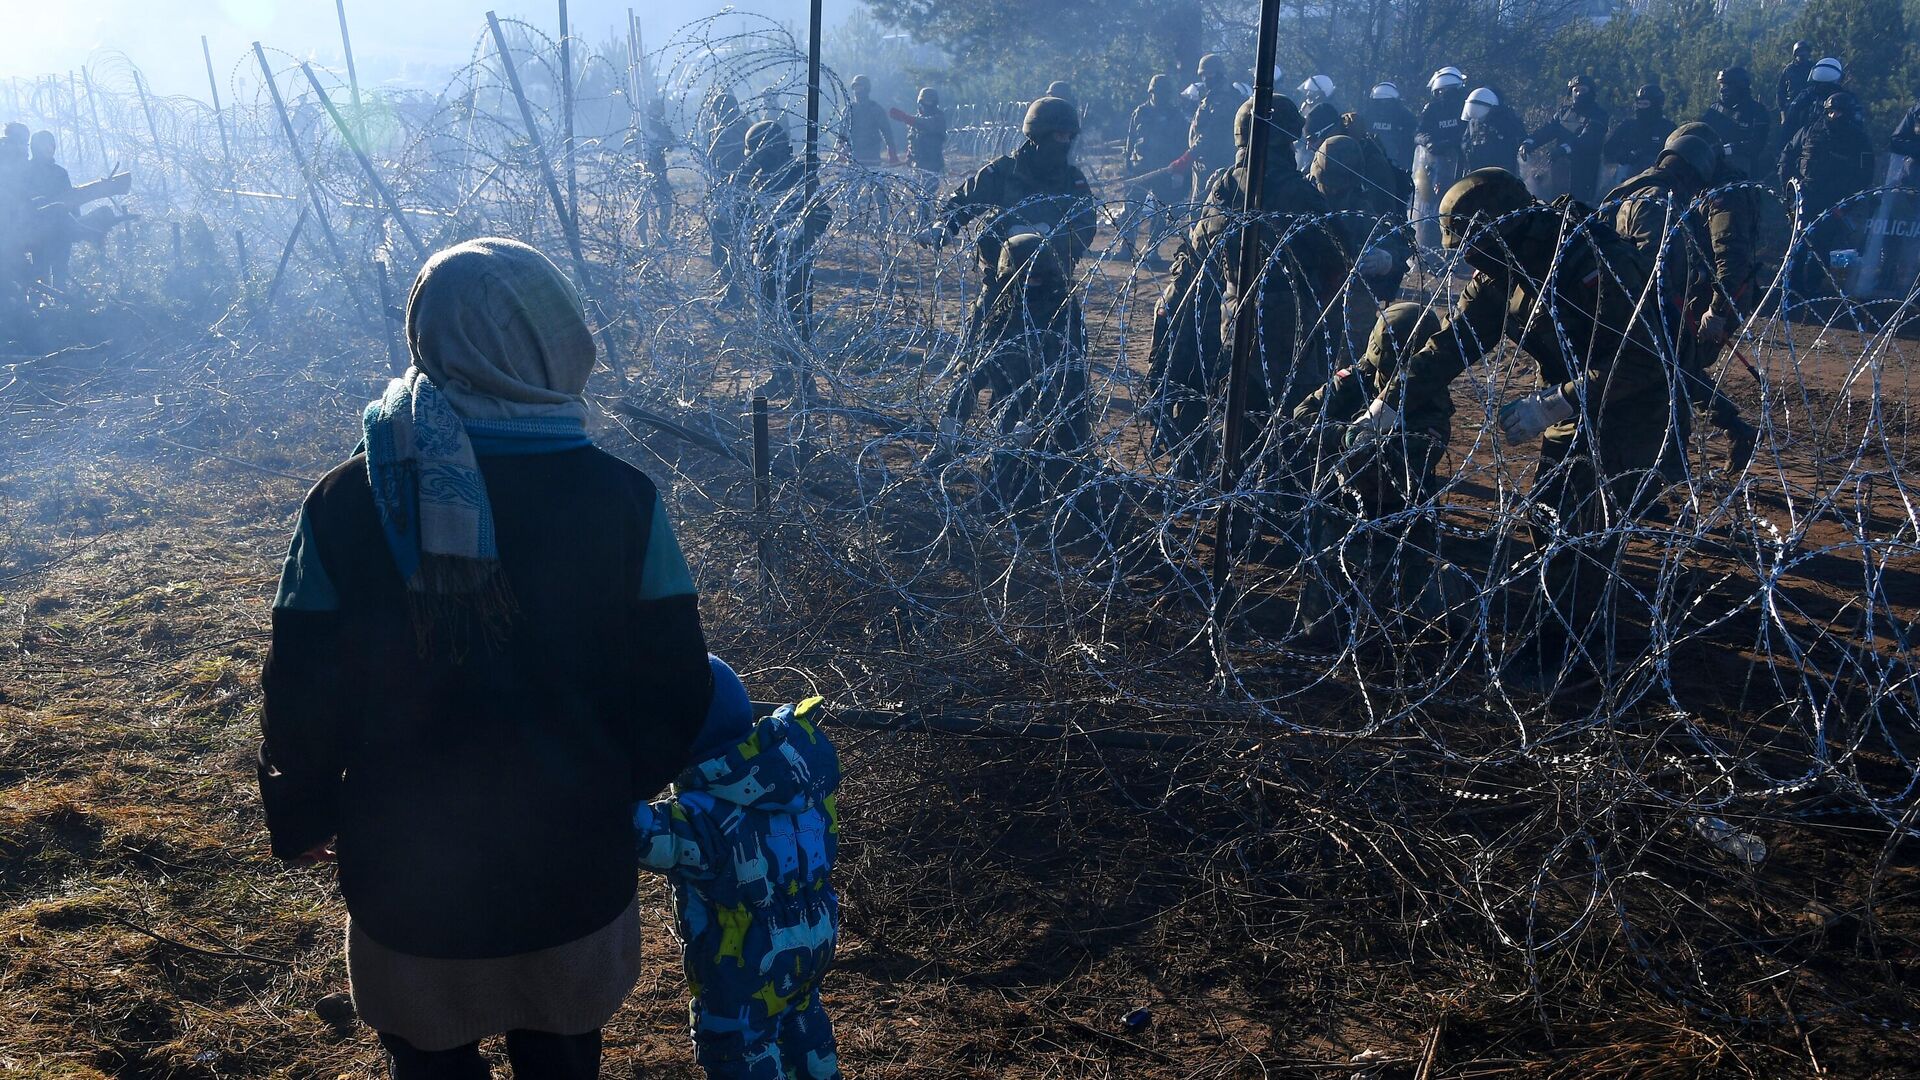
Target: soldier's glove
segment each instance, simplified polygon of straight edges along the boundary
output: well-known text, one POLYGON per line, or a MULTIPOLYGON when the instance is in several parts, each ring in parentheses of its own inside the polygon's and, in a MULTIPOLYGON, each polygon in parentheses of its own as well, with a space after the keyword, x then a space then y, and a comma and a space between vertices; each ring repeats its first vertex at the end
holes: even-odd
POLYGON ((1387 435, 1398 429, 1401 418, 1397 409, 1386 403, 1385 399, 1375 398, 1369 405, 1367 409, 1353 420, 1352 425, 1356 433, 1377 437, 1387 435))
POLYGON ((914 234, 913 238, 916 243, 924 247, 929 247, 936 251, 942 250, 950 235, 945 225, 937 224, 925 228, 914 234))
POLYGON ((1557 386, 1543 389, 1511 401, 1499 408, 1498 419, 1508 444, 1530 442, 1541 437, 1547 429, 1571 417, 1575 411, 1575 406, 1557 386))
POLYGON ((1363 277, 1380 277, 1391 273, 1393 269, 1393 257, 1383 248, 1375 247, 1364 252, 1356 264, 1357 273, 1363 277))
POLYGON ((1718 303, 1710 305, 1698 320, 1698 336, 1704 343, 1714 346, 1722 345, 1732 337, 1733 322, 1718 303))

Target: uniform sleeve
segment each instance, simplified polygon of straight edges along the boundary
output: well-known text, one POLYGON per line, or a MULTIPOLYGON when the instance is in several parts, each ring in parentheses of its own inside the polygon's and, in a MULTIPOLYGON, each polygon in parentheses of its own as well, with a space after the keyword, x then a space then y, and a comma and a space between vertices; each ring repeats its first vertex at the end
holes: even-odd
POLYGON ((1744 310, 1745 295, 1750 288, 1754 265, 1751 237, 1747 230, 1741 227, 1734 201, 1749 198, 1748 190, 1732 190, 1710 197, 1706 212, 1716 282, 1737 310, 1744 310))
POLYGON ((634 798, 653 796, 684 767, 686 756, 703 723, 711 694, 711 676, 693 583, 663 503, 657 492, 653 493, 648 536, 631 617, 637 650, 630 667, 634 758, 631 762, 634 798))
POLYGON ((942 205, 942 211, 948 231, 956 232, 977 218, 995 203, 988 190, 995 185, 991 163, 965 180, 948 197, 942 205))
POLYGON ((1664 240, 1666 233, 1667 208, 1663 201, 1646 189, 1623 200, 1615 216, 1615 231, 1640 251, 1651 256, 1664 240))
POLYGON ((1506 291, 1478 272, 1469 281, 1452 311, 1448 313, 1438 331, 1402 363, 1398 388, 1401 396, 1398 405, 1409 430, 1432 430, 1445 428, 1448 417, 1446 406, 1452 381, 1471 364, 1492 349, 1504 334, 1508 299, 1506 291))
POLYGON ((1920 107, 1916 107, 1908 112, 1896 128, 1889 142, 1889 149, 1892 153, 1908 157, 1920 157, 1920 107))
POLYGON ((1614 126, 1603 142, 1603 160, 1610 164, 1625 164, 1632 155, 1632 142, 1638 137, 1637 126, 1631 121, 1626 121, 1614 126))
POLYGON ((711 878, 711 864, 701 828, 695 818, 676 798, 636 803, 633 820, 640 865, 661 872, 672 871, 697 878, 711 878))
POLYGON ((1078 248, 1073 254, 1076 260, 1092 249, 1098 234, 1098 213, 1090 184, 1080 170, 1075 167, 1073 174, 1077 202, 1072 209, 1067 224, 1078 248))
POLYGON ((1802 144, 1806 133, 1804 128, 1787 140, 1782 148, 1777 165, 1777 174, 1783 194, 1792 180, 1798 178, 1799 172, 1798 167, 1802 144))
POLYGON ((1414 142, 1416 146, 1432 147, 1437 130, 1436 107, 1433 103, 1428 103, 1422 110, 1415 124, 1414 131, 1414 142))
POLYGON ((275 856, 293 859, 326 843, 337 831, 337 801, 348 742, 347 726, 357 707, 352 695, 366 682, 363 652, 344 630, 338 595, 322 558, 309 499, 300 516, 282 571, 272 611, 271 639, 263 672, 262 739, 255 767, 275 856))

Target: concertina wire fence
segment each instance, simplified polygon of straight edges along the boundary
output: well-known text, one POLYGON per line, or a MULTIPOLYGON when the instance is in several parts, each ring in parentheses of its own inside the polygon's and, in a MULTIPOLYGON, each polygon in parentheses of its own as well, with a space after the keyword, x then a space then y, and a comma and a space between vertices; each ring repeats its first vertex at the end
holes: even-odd
MULTIPOLYGON (((109 296, 157 225, 172 226, 171 274, 200 264, 222 337, 332 335, 350 345, 295 369, 246 372, 290 403, 315 385, 344 418, 386 377, 394 311, 425 251, 477 234, 534 242, 579 277, 613 369, 593 389, 607 425, 718 452, 669 462, 673 487, 739 505, 746 396, 779 362, 804 366, 818 387, 777 412, 771 518, 740 512, 727 519, 767 533, 772 554, 758 617, 799 623, 822 616, 822 589, 858 633, 813 642, 867 677, 856 697, 929 713, 953 699, 1012 734, 1037 719, 1092 734, 1177 732, 1168 773, 1253 800, 1231 777, 1304 753, 1397 774, 1407 789, 1389 798, 1372 782, 1321 794, 1383 862, 1428 884, 1431 904, 1475 921, 1539 983, 1611 921, 1618 953, 1667 993, 1710 1016, 1755 1023, 1837 1013, 1904 1028, 1911 1004, 1897 988, 1848 984, 1786 948, 1760 920, 1670 933, 1680 891, 1649 852, 1710 873, 1722 890, 1760 890, 1776 909, 1810 897, 1767 859, 1766 834, 1828 820, 1868 821, 1889 852, 1915 835, 1919 765, 1920 492, 1915 492, 1914 231, 1920 192, 1867 190, 1809 223, 1795 216, 1795 194, 1761 189, 1770 227, 1766 291, 1713 375, 1761 434, 1750 465, 1734 471, 1710 426, 1695 424, 1686 475, 1635 480, 1646 511, 1558 521, 1532 500, 1537 454, 1498 437, 1498 406, 1535 386, 1532 363, 1503 343, 1455 382, 1455 424, 1430 484, 1409 474, 1392 447, 1339 438, 1350 415, 1263 419, 1252 468, 1223 492, 1207 449, 1220 437, 1221 386, 1191 436, 1156 437, 1174 388, 1148 359, 1163 277, 1115 239, 1126 210, 1108 164, 1099 245, 1069 283, 1080 324, 1062 337, 1053 312, 1023 312, 1020 325, 1048 339, 1030 376, 941 439, 940 417, 993 347, 965 330, 979 280, 968 243, 933 252, 915 243, 936 187, 908 172, 845 162, 824 129, 848 98, 838 77, 825 74, 820 198, 833 217, 807 256, 814 288, 808 331, 758 294, 746 255, 709 262, 708 220, 752 213, 716 181, 700 131, 708 88, 733 86, 750 113, 771 84, 798 140, 804 130, 804 53, 773 23, 723 31, 718 17, 689 25, 646 56, 575 50, 578 262, 555 203, 569 201, 556 42, 522 22, 502 24, 537 139, 484 27, 471 60, 436 94, 379 89, 353 114, 340 76, 314 71, 333 107, 362 130, 376 185, 294 58, 265 50, 286 120, 250 52, 221 74, 222 106, 153 95, 130 62, 109 58, 83 75, 8 84, 4 114, 58 132, 76 179, 132 166, 143 218, 109 237, 93 287, 109 296), (1591 641, 1599 686, 1551 696, 1510 685, 1508 658, 1537 641, 1550 560, 1583 560, 1608 631, 1591 641), (678 202, 666 223, 648 167, 648 129, 626 104, 645 83, 663 104, 678 202), (1860 264, 1803 290, 1787 267, 1824 237, 1828 218, 1852 220, 1860 264), (1243 525, 1219 619, 1210 567, 1214 519, 1229 500, 1243 525), (1492 836, 1447 826, 1452 814, 1490 804, 1514 816, 1492 836), (1741 989, 1786 974, 1801 990, 1792 1009, 1741 989)), ((1365 286, 1352 274, 1301 320, 1322 332, 1275 372, 1347 365, 1372 319, 1365 286)), ((1018 105, 955 106, 944 188, 1018 139, 1018 105)), ((1407 287, 1443 309, 1464 280, 1448 253, 1426 249, 1407 287)), ((1192 221, 1188 206, 1157 207, 1144 226, 1169 242, 1192 221)), ((151 414, 104 394, 98 404, 104 425, 152 423, 151 414)))

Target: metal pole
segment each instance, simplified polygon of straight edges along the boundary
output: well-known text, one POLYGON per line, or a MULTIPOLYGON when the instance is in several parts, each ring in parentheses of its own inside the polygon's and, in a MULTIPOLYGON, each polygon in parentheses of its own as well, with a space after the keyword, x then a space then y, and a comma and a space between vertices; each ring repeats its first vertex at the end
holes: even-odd
POLYGON ((392 308, 392 300, 388 266, 385 260, 376 260, 383 336, 386 343, 390 369, 396 377, 403 375, 409 365, 396 337, 392 308))
POLYGON ((133 73, 137 89, 152 141, 156 158, 156 173, 161 185, 161 201, 170 208, 170 199, 164 166, 164 154, 161 149, 157 129, 146 90, 144 80, 139 70, 135 68, 133 73))
POLYGON ((1247 438, 1245 427, 1254 354, 1258 348, 1258 276, 1261 258, 1257 217, 1263 209, 1263 188, 1273 100, 1272 72, 1276 55, 1279 0, 1262 0, 1254 88, 1253 109, 1242 210, 1244 215, 1237 252, 1240 293, 1236 300, 1235 330, 1221 439, 1220 486, 1222 498, 1213 531, 1211 572, 1213 592, 1211 629, 1216 676, 1225 672, 1227 664, 1227 635, 1225 621, 1228 613, 1234 510, 1233 493, 1240 479, 1247 438))
POLYGON ((563 109, 563 153, 566 176, 567 214, 578 228, 577 178, 575 156, 574 91, 572 81, 570 31, 567 0, 558 0, 558 9, 560 29, 560 75, 563 109))
POLYGON ((488 10, 486 17, 511 91, 515 98, 546 187, 568 243, 571 257, 584 285, 587 277, 587 270, 575 222, 567 211, 567 206, 548 158, 534 116, 520 80, 496 13, 488 10))
POLYGON ((768 401, 764 395, 755 395, 752 400, 754 499, 756 522, 756 544, 759 569, 760 597, 763 620, 767 613, 767 598, 770 585, 769 543, 767 532, 771 493, 770 478, 771 473, 768 401))
POLYGON ((276 265, 275 273, 271 279, 262 304, 262 314, 270 314, 289 263, 305 225, 313 209, 312 204, 303 204, 276 265))
POLYGON ((249 288, 250 280, 250 268, 244 231, 237 228, 234 233, 236 248, 236 276, 237 288, 242 304, 252 310, 252 296, 249 288))
MULTIPOLYGON (((323 234, 347 284, 349 291, 353 292, 348 261, 325 212, 321 192, 300 146, 296 133, 261 44, 256 41, 252 47, 279 118, 292 155, 309 194, 308 205, 323 234)), ((354 301, 359 302, 357 292, 354 301)))
POLYGON ((97 105, 97 95, 92 83, 88 69, 83 66, 81 72, 83 83, 86 87, 89 107, 102 160, 103 173, 113 168, 109 161, 104 129, 99 119, 97 105))
MULTIPOLYGON (((70 71, 68 83, 69 98, 68 103, 68 124, 72 139, 66 145, 70 146, 77 162, 84 154, 84 141, 80 128, 80 116, 78 111, 79 99, 79 80, 76 72, 70 71)), ((101 161, 101 169, 105 168, 107 163, 101 161)))
POLYGON ((340 133, 357 162, 396 222, 422 259, 428 254, 426 248, 411 226, 393 193, 380 176, 324 90, 308 63, 302 62, 300 66, 318 99, 340 133))
MULTIPOLYGON (((211 58, 208 38, 203 35, 201 40, 208 74, 213 107, 222 144, 226 173, 227 186, 230 190, 236 187, 230 141, 224 119, 214 66, 211 58)), ((232 199, 237 208, 238 197, 236 193, 232 199)))
MULTIPOLYGON (((807 90, 807 129, 805 153, 805 197, 801 208, 803 229, 817 197, 819 181, 819 158, 820 78, 822 43, 822 0, 810 0, 807 90)), ((810 280, 801 309, 800 334, 802 341, 810 343, 813 311, 813 293, 810 280)), ((811 375, 803 375, 809 382, 811 375)))
MULTIPOLYGON (((569 214, 549 159, 546 154, 533 113, 518 75, 496 13, 488 10, 486 17, 504 71, 520 112, 546 187, 568 243, 569 251, 583 290, 590 288, 591 280, 575 221, 569 214)), ((609 364, 618 373, 621 365, 613 336, 609 333, 603 337, 609 364)), ((604 312, 600 311, 603 331, 609 327, 604 312)))
POLYGON ((343 0, 336 0, 336 7, 343 47, 344 57, 349 79, 351 102, 354 114, 354 136, 349 141, 365 145, 364 113, 357 78, 357 74, 343 0))

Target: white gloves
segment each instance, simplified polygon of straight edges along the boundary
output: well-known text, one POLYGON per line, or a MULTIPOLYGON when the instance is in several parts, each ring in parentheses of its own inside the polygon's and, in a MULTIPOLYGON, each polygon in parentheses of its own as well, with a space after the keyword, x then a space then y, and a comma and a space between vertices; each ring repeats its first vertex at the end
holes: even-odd
POLYGON ((1362 254, 1356 265, 1357 272, 1363 277, 1374 277, 1383 276, 1392 272, 1393 262, 1391 254, 1382 248, 1376 247, 1367 250, 1362 254))
POLYGON ((913 239, 919 245, 932 248, 937 251, 943 247, 948 238, 948 232, 946 226, 942 224, 937 224, 926 227, 914 234, 913 239))
POLYGON ((1575 411, 1575 404, 1566 398, 1559 387, 1549 387, 1508 402, 1499 409, 1498 418, 1505 438, 1511 444, 1529 442, 1542 436, 1547 429, 1571 417, 1575 411))
POLYGON ((1367 410, 1353 421, 1352 427, 1374 435, 1385 435, 1392 432, 1400 425, 1400 415, 1397 410, 1381 399, 1376 398, 1370 404, 1367 410))
POLYGON ((1710 345, 1722 345, 1732 336, 1733 325, 1732 320, 1716 306, 1708 309, 1700 318, 1698 324, 1698 335, 1701 340, 1710 345))

